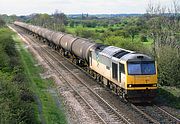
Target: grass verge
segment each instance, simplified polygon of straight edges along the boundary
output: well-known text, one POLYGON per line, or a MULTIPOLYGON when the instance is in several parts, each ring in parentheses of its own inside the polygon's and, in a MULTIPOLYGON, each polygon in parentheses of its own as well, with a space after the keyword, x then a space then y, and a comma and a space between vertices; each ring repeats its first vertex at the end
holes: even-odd
POLYGON ((158 102, 163 104, 164 106, 164 104, 173 108, 180 109, 180 89, 178 88, 166 86, 163 86, 159 88, 158 91, 158 95, 157 100, 158 102))
POLYGON ((35 95, 34 97, 36 102, 34 103, 35 115, 38 121, 37 123, 57 124, 63 124, 67 123, 66 118, 64 112, 63 105, 58 106, 57 104, 58 100, 58 96, 55 89, 54 82, 50 80, 44 79, 41 78, 40 75, 43 71, 42 67, 34 65, 37 63, 33 57, 32 54, 29 53, 23 45, 20 38, 16 35, 13 35, 13 38, 16 42, 22 63, 24 67, 25 73, 28 79, 27 78, 31 91, 33 91, 35 95))

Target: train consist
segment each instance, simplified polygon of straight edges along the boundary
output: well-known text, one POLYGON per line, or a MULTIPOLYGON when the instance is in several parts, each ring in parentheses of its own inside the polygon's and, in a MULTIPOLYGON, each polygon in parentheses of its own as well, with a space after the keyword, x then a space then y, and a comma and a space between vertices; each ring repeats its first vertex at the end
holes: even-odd
POLYGON ((156 96, 157 84, 157 71, 156 62, 150 57, 144 54, 136 53, 137 52, 127 50, 113 46, 109 46, 95 43, 87 39, 82 38, 78 37, 74 37, 73 35, 54 31, 44 28, 28 24, 21 22, 14 22, 15 25, 20 27, 30 32, 38 38, 43 40, 43 41, 48 43, 48 45, 54 48, 65 56, 68 56, 74 62, 78 65, 85 68, 94 78, 108 87, 117 94, 129 100, 134 101, 151 101, 156 96))

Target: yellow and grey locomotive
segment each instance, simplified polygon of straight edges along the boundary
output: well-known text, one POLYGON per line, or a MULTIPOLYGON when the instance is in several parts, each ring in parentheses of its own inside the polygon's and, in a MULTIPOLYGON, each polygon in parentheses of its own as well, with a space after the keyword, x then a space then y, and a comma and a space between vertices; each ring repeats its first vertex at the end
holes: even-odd
POLYGON ((102 44, 98 44, 90 41, 91 40, 72 36, 74 35, 66 34, 61 32, 57 32, 36 26, 35 26, 20 22, 14 22, 15 25, 25 29, 31 32, 35 36, 48 42, 48 45, 54 48, 62 53, 66 56, 70 56, 75 60, 78 65, 86 65, 90 73, 101 81, 105 85, 121 96, 127 99, 134 100, 144 101, 145 100, 151 101, 156 95, 157 85, 157 69, 156 62, 150 57, 144 54, 142 54, 116 47, 112 46, 106 46, 102 44))

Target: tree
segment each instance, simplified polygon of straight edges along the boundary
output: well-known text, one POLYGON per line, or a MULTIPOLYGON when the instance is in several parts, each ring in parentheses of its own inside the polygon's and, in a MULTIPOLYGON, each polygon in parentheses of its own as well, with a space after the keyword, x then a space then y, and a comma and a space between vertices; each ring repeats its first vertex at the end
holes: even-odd
POLYGON ((52 14, 54 22, 54 23, 58 24, 57 23, 61 25, 67 25, 68 24, 66 15, 64 13, 60 12, 57 10, 56 9, 53 15, 52 14))
POLYGON ((66 28, 65 27, 68 23, 66 15, 64 13, 60 12, 57 10, 55 10, 54 14, 52 14, 53 29, 59 31, 65 32, 66 28))
POLYGON ((179 37, 180 31, 180 7, 179 3, 175 0, 173 0, 173 8, 170 8, 164 7, 159 4, 158 5, 154 5, 151 3, 148 5, 146 19, 147 17, 148 22, 149 34, 153 40, 154 50, 153 48, 155 58, 156 58, 158 65, 159 74, 159 78, 160 84, 164 85, 173 86, 179 87, 180 85, 180 67, 179 69, 180 65, 179 66, 180 60, 180 53, 179 55, 180 49, 180 45, 179 41, 180 41, 179 37))
POLYGON ((51 18, 48 14, 44 13, 46 14, 37 14, 31 15, 32 17, 31 21, 30 21, 32 24, 44 27, 49 27, 49 26, 51 23, 51 18))
POLYGON ((125 30, 130 36, 132 40, 133 42, 136 34, 137 35, 139 31, 137 27, 138 26, 127 26, 129 27, 125 28, 125 30))
POLYGON ((0 17, 0 28, 5 26, 5 24, 6 24, 4 20, 0 17))
POLYGON ((154 51, 155 55, 158 55, 159 51, 158 53, 159 46, 160 47, 164 45, 169 45, 175 47, 179 49, 180 47, 178 44, 179 40, 176 36, 180 33, 180 8, 179 10, 180 6, 179 3, 175 0, 173 2, 173 8, 169 8, 163 7, 159 4, 158 5, 154 5, 151 3, 149 3, 147 10, 147 16, 146 16, 149 21, 148 20, 149 33, 152 38, 153 38, 154 44, 154 51))

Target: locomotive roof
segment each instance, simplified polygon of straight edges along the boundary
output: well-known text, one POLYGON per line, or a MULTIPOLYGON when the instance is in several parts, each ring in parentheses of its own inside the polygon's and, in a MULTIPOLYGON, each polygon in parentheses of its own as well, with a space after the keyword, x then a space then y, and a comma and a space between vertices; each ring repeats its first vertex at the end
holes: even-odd
POLYGON ((105 56, 109 58, 115 57, 115 58, 119 59, 126 54, 131 53, 133 53, 133 51, 126 50, 118 47, 112 46, 107 46, 109 47, 105 47, 100 53, 100 54, 105 56))
POLYGON ((144 54, 136 53, 131 53, 124 55, 121 59, 121 60, 128 61, 142 61, 140 60, 147 61, 152 61, 154 60, 150 57, 144 54))
POLYGON ((136 53, 137 52, 127 50, 113 46, 107 46, 109 47, 105 47, 100 53, 100 54, 109 58, 111 58, 117 61, 119 60, 128 61, 142 61, 140 60, 147 61, 152 61, 154 60, 150 57, 144 54, 136 53))

